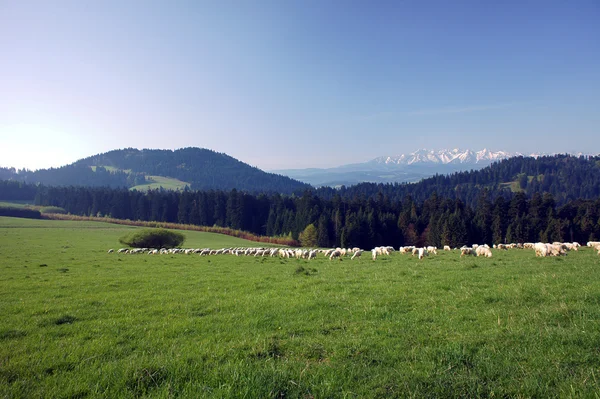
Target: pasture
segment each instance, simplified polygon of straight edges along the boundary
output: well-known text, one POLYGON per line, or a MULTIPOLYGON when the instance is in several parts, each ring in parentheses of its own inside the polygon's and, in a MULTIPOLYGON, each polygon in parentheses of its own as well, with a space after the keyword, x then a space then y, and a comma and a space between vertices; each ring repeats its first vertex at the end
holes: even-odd
MULTIPOLYGON (((455 250, 421 260, 396 253, 373 262, 366 252, 361 260, 306 260, 252 257, 180 255, 126 255, 105 253, 110 248, 119 248, 118 238, 135 228, 104 223, 0 218, 0 396, 10 398, 134 398, 138 397, 281 398, 504 397, 600 397, 600 257, 587 248, 559 258, 536 258, 532 250, 494 251, 491 259, 469 257, 461 259, 455 250)), ((185 247, 262 246, 227 236, 187 231, 185 247)))

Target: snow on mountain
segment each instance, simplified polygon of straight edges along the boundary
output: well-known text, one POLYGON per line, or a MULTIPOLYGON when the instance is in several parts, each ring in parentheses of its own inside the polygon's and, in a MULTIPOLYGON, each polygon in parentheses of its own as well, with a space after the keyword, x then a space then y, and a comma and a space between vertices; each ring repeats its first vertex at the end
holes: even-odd
MULTIPOLYGON (((384 156, 376 158, 370 162, 374 163, 392 165, 439 164, 486 164, 516 156, 524 155, 520 153, 511 153, 504 151, 492 151, 485 149, 479 151, 465 150, 456 148, 451 150, 447 149, 439 150, 438 151, 425 149, 420 149, 409 154, 404 154, 396 156, 384 156)), ((539 156, 539 154, 532 154, 528 156, 539 156)))

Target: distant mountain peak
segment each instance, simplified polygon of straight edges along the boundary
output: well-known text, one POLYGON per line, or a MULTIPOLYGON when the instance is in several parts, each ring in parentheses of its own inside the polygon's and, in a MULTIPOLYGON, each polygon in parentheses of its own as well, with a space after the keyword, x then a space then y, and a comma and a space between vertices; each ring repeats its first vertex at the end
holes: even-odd
MULTIPOLYGON (((369 162, 379 164, 396 165, 435 164, 439 165, 444 164, 486 164, 516 156, 521 156, 521 153, 512 153, 504 151, 493 151, 486 148, 478 151, 457 148, 451 149, 433 150, 423 148, 410 153, 392 156, 382 156, 374 159, 369 162)), ((539 154, 532 154, 529 156, 539 156, 539 154)))

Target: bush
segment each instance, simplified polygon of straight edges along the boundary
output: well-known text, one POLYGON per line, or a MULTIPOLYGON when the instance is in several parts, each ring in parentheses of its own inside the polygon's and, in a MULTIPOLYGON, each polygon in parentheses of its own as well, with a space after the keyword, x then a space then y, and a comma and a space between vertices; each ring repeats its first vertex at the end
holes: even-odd
POLYGON ((163 229, 144 229, 146 230, 136 231, 135 233, 121 237, 119 242, 130 247, 139 248, 171 248, 179 246, 185 241, 185 236, 181 233, 163 229))

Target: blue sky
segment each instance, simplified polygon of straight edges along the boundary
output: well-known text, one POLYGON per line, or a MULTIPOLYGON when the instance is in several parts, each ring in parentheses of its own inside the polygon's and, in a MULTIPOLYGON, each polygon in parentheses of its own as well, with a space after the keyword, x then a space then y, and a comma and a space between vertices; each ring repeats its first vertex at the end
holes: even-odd
POLYGON ((462 148, 533 152, 600 152, 600 1, 335 1, 230 0, 214 1, 0 1, 0 166, 37 168, 63 165, 84 157, 118 148, 177 148, 193 146, 214 149, 264 169, 323 167, 366 161, 378 156, 405 153, 421 148, 462 148))

